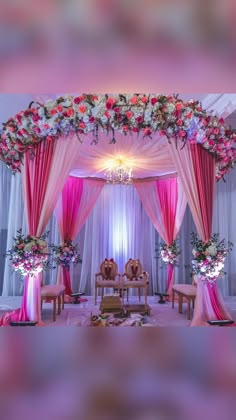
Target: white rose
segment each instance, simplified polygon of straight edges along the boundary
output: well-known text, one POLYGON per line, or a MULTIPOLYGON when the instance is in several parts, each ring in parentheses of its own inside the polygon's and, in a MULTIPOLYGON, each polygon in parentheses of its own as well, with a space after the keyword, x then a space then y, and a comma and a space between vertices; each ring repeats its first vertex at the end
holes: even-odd
POLYGON ((196 257, 197 251, 198 250, 194 249, 192 251, 193 256, 196 257))
POLYGON ((28 242, 25 246, 24 251, 31 251, 32 250, 32 246, 36 245, 35 244, 35 242, 33 241, 28 242))
POLYGON ((215 256, 217 253, 217 249, 215 245, 210 245, 206 250, 211 256, 215 256))

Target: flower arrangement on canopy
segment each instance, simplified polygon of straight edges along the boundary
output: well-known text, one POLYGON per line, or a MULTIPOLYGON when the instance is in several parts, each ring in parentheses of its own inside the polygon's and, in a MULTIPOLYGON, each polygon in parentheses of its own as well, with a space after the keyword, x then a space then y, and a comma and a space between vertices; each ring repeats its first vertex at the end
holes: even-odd
POLYGON ((219 234, 214 234, 208 242, 204 242, 197 237, 196 233, 192 233, 191 245, 193 246, 192 255, 193 253, 192 268, 192 274, 198 275, 202 278, 210 282, 213 282, 224 273, 223 271, 225 259, 233 247, 233 243, 229 241, 227 245, 224 238, 219 242, 219 234))
POLYGON ((35 275, 44 270, 48 269, 50 266, 48 250, 48 245, 45 239, 48 233, 38 237, 30 235, 25 236, 22 232, 22 230, 18 230, 11 249, 7 252, 6 256, 9 256, 13 269, 18 272, 23 276, 31 275, 35 275))
POLYGON ((69 270, 71 262, 75 265, 82 262, 79 252, 78 248, 78 244, 73 244, 71 239, 66 239, 64 242, 57 246, 55 245, 51 245, 51 247, 55 255, 53 259, 57 265, 61 265, 69 270))
POLYGON ((223 119, 206 112, 198 101, 191 100, 184 103, 177 95, 172 96, 136 94, 98 95, 84 94, 76 97, 70 95, 62 96, 54 100, 50 100, 43 104, 32 102, 27 109, 21 111, 4 123, 0 133, 0 158, 14 171, 19 171, 26 150, 33 150, 38 143, 46 139, 53 141, 63 134, 75 132, 79 140, 81 134, 93 133, 94 144, 99 141, 99 130, 106 131, 111 134, 111 143, 115 141, 115 129, 123 133, 140 134, 144 137, 151 137, 156 132, 166 136, 170 140, 176 140, 176 147, 180 142, 180 147, 184 146, 187 140, 191 143, 199 143, 210 152, 214 154, 217 160, 217 171, 216 175, 217 181, 226 174, 234 164, 236 159, 236 133, 226 126, 223 119))
POLYGON ((159 249, 159 255, 162 260, 165 263, 163 264, 168 264, 177 265, 178 256, 181 254, 181 251, 178 249, 176 241, 174 241, 169 245, 168 245, 165 243, 161 244, 160 248, 159 249))

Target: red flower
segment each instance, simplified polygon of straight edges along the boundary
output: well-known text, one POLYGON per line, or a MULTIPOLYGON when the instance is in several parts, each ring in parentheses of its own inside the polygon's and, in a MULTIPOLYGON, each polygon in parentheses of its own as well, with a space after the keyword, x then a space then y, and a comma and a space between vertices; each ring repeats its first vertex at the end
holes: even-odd
POLYGON ((58 105, 57 107, 57 111, 60 112, 64 111, 63 110, 63 109, 62 105, 58 105))
POLYGON ((127 125, 124 125, 122 128, 124 132, 127 132, 129 128, 127 125))
POLYGON ((138 100, 138 98, 135 94, 131 99, 130 97, 130 103, 133 105, 137 104, 138 100))
POLYGON ((144 120, 145 119, 141 116, 140 116, 136 118, 136 120, 140 125, 144 120))
POLYGON ((143 103, 147 103, 148 101, 148 97, 147 96, 143 96, 141 99, 141 100, 143 103))
POLYGON ((74 115, 74 111, 73 108, 68 108, 67 112, 66 113, 68 117, 72 117, 74 115))
POLYGON ((132 131, 137 133, 139 130, 137 127, 133 127, 132 131))
POLYGON ((179 119, 176 121, 176 124, 180 126, 183 125, 183 120, 179 119))
POLYGON ((152 132, 150 128, 145 128, 144 131, 144 136, 150 136, 152 132))
POLYGON ((112 97, 111 97, 107 99, 106 105, 107 109, 111 109, 116 102, 116 100, 112 97))
POLYGON ((80 122, 79 125, 80 128, 82 129, 86 127, 86 124, 84 122, 80 122))
POLYGON ((133 112, 131 111, 127 111, 126 114, 127 118, 130 119, 132 118, 133 114, 133 112))
POLYGON ((74 102, 75 104, 79 104, 81 100, 80 97, 76 97, 75 99, 74 97, 74 102))
POLYGON ((55 115, 57 112, 57 110, 55 109, 51 109, 50 111, 50 115, 55 115))
POLYGON ((95 121, 95 117, 92 116, 89 118, 89 122, 92 123, 95 121))
POLYGON ((186 132, 184 130, 180 130, 179 133, 179 134, 181 137, 185 137, 186 136, 186 132))
POLYGON ((110 118, 110 115, 109 111, 105 111, 104 114, 107 118, 110 118))
POLYGON ((156 98, 151 98, 151 104, 154 106, 158 101, 158 99, 156 98))
POLYGON ((80 107, 78 108, 81 113, 85 113, 87 108, 83 105, 82 106, 78 106, 80 107))
POLYGON ((181 102, 177 102, 175 105, 176 109, 179 111, 183 109, 183 103, 181 102))

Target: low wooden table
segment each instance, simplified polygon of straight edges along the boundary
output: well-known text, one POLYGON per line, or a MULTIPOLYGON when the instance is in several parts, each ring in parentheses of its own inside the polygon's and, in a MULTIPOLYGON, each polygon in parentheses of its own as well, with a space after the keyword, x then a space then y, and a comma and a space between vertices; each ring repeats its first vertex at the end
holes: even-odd
POLYGON ((172 308, 174 308, 175 293, 178 297, 178 307, 179 313, 183 313, 182 304, 183 306, 183 298, 185 298, 187 302, 187 319, 190 320, 190 305, 192 301, 192 306, 194 309, 194 303, 196 296, 196 290, 197 290, 196 286, 185 284, 177 284, 172 286, 172 308))
POLYGON ((128 314, 133 313, 137 313, 141 314, 144 313, 148 315, 150 315, 151 308, 150 307, 148 304, 125 304, 127 305, 123 305, 123 312, 128 314))
POLYGON ((122 304, 121 299, 118 295, 116 296, 104 296, 102 300, 100 305, 100 309, 101 313, 108 312, 122 312, 122 304))

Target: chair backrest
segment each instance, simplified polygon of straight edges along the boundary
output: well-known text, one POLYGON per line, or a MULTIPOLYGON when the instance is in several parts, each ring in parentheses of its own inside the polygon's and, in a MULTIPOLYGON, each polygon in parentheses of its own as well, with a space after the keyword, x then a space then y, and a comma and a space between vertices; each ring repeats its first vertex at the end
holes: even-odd
POLYGON ((127 278, 131 280, 140 277, 143 273, 143 269, 139 259, 129 259, 129 260, 125 265, 125 274, 127 278))
POLYGON ((116 275, 117 277, 118 271, 118 266, 116 262, 112 259, 106 259, 101 263, 100 267, 100 271, 103 279, 115 280, 116 275))

